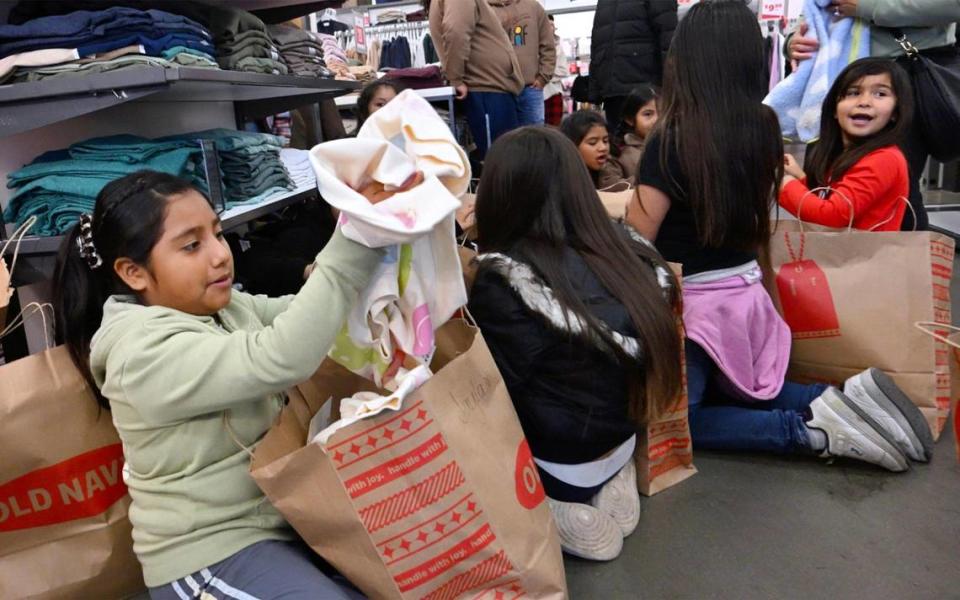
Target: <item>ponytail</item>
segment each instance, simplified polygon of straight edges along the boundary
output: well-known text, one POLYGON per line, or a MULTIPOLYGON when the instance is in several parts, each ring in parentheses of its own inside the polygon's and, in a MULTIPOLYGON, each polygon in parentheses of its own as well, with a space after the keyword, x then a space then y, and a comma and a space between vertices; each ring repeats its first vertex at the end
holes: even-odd
POLYGON ((100 406, 109 408, 108 402, 101 394, 94 380, 89 364, 90 342, 102 323, 104 302, 113 294, 134 294, 113 271, 116 259, 125 257, 138 264, 147 265, 152 248, 162 236, 167 199, 194 189, 189 182, 165 173, 144 170, 133 173, 108 184, 97 196, 92 219, 85 217, 67 233, 60 247, 54 275, 54 307, 57 315, 56 336, 58 342, 66 346, 72 360, 94 393, 100 406))

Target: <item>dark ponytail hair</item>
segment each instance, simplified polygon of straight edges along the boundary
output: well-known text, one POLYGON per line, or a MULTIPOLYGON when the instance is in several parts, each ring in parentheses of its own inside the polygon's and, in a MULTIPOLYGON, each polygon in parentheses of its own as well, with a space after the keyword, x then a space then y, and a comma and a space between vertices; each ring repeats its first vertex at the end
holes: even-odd
POLYGON ((630 414, 637 424, 645 423, 670 409, 681 386, 681 344, 677 326, 679 295, 675 279, 666 301, 651 264, 670 270, 653 246, 635 241, 608 217, 575 146, 556 130, 540 127, 525 127, 499 137, 490 152, 477 190, 476 215, 479 248, 483 252, 511 252, 532 266, 555 293, 559 304, 579 315, 614 350, 630 381, 630 414), (611 295, 624 306, 638 334, 644 356, 638 358, 625 353, 577 295, 563 264, 567 247, 577 252, 611 295))
POLYGON ((379 80, 369 84, 363 88, 358 98, 356 110, 357 122, 356 131, 358 132, 361 127, 370 116, 369 105, 378 90, 387 87, 393 89, 397 95, 402 91, 402 87, 397 83, 387 80, 379 80))
POLYGON ((912 125, 914 109, 914 96, 909 76, 903 68, 891 59, 883 58, 864 58, 851 63, 839 75, 829 91, 823 103, 819 141, 814 144, 804 165, 809 189, 826 186, 842 177, 848 170, 869 153, 884 147, 903 143, 912 125), (836 117, 838 104, 847 90, 865 76, 889 74, 893 93, 896 97, 896 106, 891 120, 883 130, 867 138, 854 140, 849 148, 844 149, 843 132, 836 117))
POLYGON ((105 186, 97 196, 92 219, 92 242, 103 264, 93 269, 79 252, 77 239, 83 237, 80 224, 75 225, 67 234, 60 248, 54 275, 54 305, 57 317, 56 333, 57 341, 66 345, 72 360, 94 392, 100 405, 109 409, 108 403, 95 384, 89 365, 90 343, 103 318, 103 306, 110 295, 134 293, 114 272, 114 261, 124 257, 146 266, 152 249, 162 236, 167 199, 194 189, 189 182, 165 173, 142 170, 113 181, 105 186))
MULTIPOLYGON (((607 121, 598 111, 583 109, 574 112, 563 119, 560 126, 560 130, 577 148, 592 128, 596 126, 601 126, 607 129, 607 121)), ((600 173, 589 169, 588 170, 595 186, 598 184, 600 173)), ((610 144, 611 153, 613 153, 614 144, 610 144)))

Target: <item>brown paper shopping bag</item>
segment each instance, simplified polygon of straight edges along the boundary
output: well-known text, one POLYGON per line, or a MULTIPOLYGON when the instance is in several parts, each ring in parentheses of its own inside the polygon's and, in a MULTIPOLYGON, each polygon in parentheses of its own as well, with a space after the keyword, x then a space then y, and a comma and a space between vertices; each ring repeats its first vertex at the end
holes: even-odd
POLYGON ((598 191, 598 194, 609 216, 614 219, 619 221, 624 219, 626 214, 627 206, 636 192, 627 182, 623 182, 605 190, 598 191), (623 187, 627 189, 618 189, 623 187))
POLYGON ((648 424, 639 437, 634 457, 637 468, 637 479, 639 491, 644 495, 651 496, 683 481, 698 472, 693 463, 692 440, 689 426, 685 368, 684 364, 684 379, 680 395, 674 408, 655 421, 648 424))
MULTIPOLYGON (((640 493, 651 496, 681 482, 698 472, 693 463, 692 439, 689 427, 688 414, 688 405, 685 358, 682 353, 678 359, 681 363, 683 380, 680 395, 672 409, 656 420, 648 424, 638 437, 638 442, 634 457, 637 468, 637 482, 640 493)), ((677 277, 678 284, 682 282, 682 266, 671 262, 669 266, 677 277)), ((683 341, 684 333, 682 326, 678 328, 678 334, 683 341)))
POLYGON ((328 398, 341 398, 371 387, 371 383, 328 361, 306 386, 297 386, 279 420, 257 447, 250 471, 266 495, 311 547, 372 598, 565 598, 565 577, 558 537, 536 469, 503 381, 479 332, 456 319, 437 330, 437 355, 432 366, 436 374, 405 400, 400 411, 387 411, 340 429, 328 440, 326 450, 316 443, 305 443, 310 418, 328 398))
POLYGON ((778 308, 794 334, 789 377, 798 381, 818 381, 836 384, 870 366, 887 372, 923 412, 937 438, 947 421, 952 398, 960 391, 960 373, 945 344, 914 328, 916 321, 951 323, 950 285, 954 253, 954 240, 934 232, 829 231, 792 221, 779 222, 771 239, 772 281, 767 282, 778 308))
MULTIPOLYGON (((915 325, 919 330, 948 346, 949 354, 949 360, 953 369, 960 368, 960 341, 950 338, 955 338, 960 332, 960 328, 946 323, 928 322, 918 322, 915 325)), ((955 441, 955 445, 958 461, 960 461, 960 411, 956 410, 956 406, 953 406, 954 411, 953 416, 953 421, 955 441)))
POLYGON ((61 346, 0 366, 0 542, 0 598, 123 598, 145 589, 140 566, 132 550, 131 526, 128 517, 129 497, 121 476, 124 463, 121 444, 108 412, 100 409, 85 382, 71 361, 66 348, 61 346))

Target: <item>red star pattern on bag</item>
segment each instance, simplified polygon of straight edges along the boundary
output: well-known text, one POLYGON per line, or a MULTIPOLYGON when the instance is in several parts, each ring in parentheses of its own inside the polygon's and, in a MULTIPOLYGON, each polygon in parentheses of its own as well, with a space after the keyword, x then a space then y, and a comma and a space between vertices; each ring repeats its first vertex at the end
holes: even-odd
POLYGON ((448 531, 455 530, 465 521, 476 515, 480 511, 475 501, 465 499, 458 503, 459 507, 448 514, 442 516, 434 522, 417 528, 404 534, 400 539, 399 544, 392 541, 384 545, 382 551, 383 556, 389 561, 394 558, 398 551, 402 551, 400 558, 442 538, 448 531))

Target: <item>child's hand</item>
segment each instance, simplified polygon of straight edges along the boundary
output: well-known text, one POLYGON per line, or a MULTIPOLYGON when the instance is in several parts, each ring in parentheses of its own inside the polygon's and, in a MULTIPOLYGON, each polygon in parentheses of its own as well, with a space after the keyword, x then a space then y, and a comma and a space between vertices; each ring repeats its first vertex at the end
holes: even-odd
POLYGON ((424 179, 424 174, 419 171, 412 175, 397 190, 386 190, 384 185, 379 182, 373 182, 359 191, 371 204, 376 204, 392 197, 395 193, 408 191, 408 190, 421 184, 424 179))
POLYGON ((785 174, 790 177, 798 179, 802 179, 805 177, 805 173, 793 156, 789 154, 784 155, 785 174))

